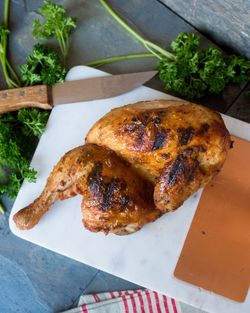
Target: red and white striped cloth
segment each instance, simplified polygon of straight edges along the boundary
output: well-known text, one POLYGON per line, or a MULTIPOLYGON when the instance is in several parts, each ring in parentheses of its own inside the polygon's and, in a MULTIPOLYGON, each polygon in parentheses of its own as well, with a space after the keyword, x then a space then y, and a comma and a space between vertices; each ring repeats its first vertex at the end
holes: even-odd
POLYGON ((137 290, 119 291, 102 293, 87 295, 82 295, 79 300, 78 307, 68 310, 63 313, 72 313, 182 313, 181 307, 179 303, 174 299, 160 294, 156 292, 145 289, 139 289, 137 290))

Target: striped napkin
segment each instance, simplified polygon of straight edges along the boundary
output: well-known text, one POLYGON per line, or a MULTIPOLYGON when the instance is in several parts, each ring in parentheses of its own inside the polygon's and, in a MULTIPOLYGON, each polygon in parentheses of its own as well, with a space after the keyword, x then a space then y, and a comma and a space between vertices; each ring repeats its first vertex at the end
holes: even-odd
POLYGON ((145 289, 140 289, 136 290, 120 291, 113 292, 109 292, 87 295, 82 295, 79 300, 78 307, 68 310, 63 313, 73 313, 182 313, 181 307, 179 303, 174 299, 160 294, 156 292, 145 289))

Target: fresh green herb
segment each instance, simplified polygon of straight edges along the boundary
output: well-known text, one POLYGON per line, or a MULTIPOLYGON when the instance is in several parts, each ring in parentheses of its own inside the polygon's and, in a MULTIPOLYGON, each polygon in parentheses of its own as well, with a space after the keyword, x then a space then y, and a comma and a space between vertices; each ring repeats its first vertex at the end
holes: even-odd
POLYGON ((97 60, 98 61, 92 61, 88 63, 84 64, 87 66, 99 67, 109 63, 118 61, 122 60, 131 59, 141 58, 145 58, 150 57, 148 58, 155 57, 155 55, 151 53, 142 53, 140 54, 135 54, 123 55, 106 58, 97 60))
POLYGON ((46 126, 47 121, 49 116, 49 112, 36 109, 31 108, 33 109, 23 109, 18 111, 18 119, 23 125, 23 129, 22 129, 24 134, 29 137, 30 136, 40 137, 44 131, 46 126))
POLYGON ((76 26, 76 19, 71 17, 66 16, 66 12, 64 7, 62 5, 58 5, 54 3, 50 0, 45 0, 44 5, 39 11, 45 20, 42 24, 37 18, 34 22, 33 29, 33 35, 36 39, 41 40, 47 39, 53 37, 55 37, 60 47, 64 60, 65 60, 68 52, 69 44, 69 37, 71 32, 76 26))
POLYGON ((241 83, 249 79, 250 73, 250 61, 247 61, 244 57, 232 55, 232 56, 229 57, 227 61, 228 65, 228 76, 230 80, 230 82, 235 83, 241 83))
POLYGON ((0 202, 0 214, 4 214, 6 209, 5 208, 2 202, 0 202))
POLYGON ((200 43, 198 35, 190 33, 180 33, 172 43, 171 47, 175 56, 175 60, 169 60, 168 58, 164 58, 159 62, 157 67, 160 79, 164 82, 166 90, 173 91, 189 99, 200 98, 209 94, 218 94, 223 91, 228 83, 241 83, 247 80, 250 76, 250 62, 242 57, 233 56, 229 57, 224 57, 218 49, 213 48, 209 48, 201 50, 199 48, 200 43))
POLYGON ((26 86, 30 85, 43 84, 51 85, 59 82, 63 82, 65 78, 66 72, 65 68, 61 64, 58 55, 50 48, 44 45, 39 44, 35 45, 31 54, 27 58, 25 64, 20 67, 22 78, 22 80, 26 86))
POLYGON ((0 166, 2 170, 6 170, 6 173, 9 173, 7 180, 0 185, 0 194, 7 192, 10 197, 15 197, 20 187, 21 183, 24 178, 31 182, 35 181, 36 174, 35 170, 30 168, 28 159, 26 157, 25 146, 24 142, 26 138, 22 137, 20 140, 20 132, 22 132, 22 124, 17 120, 13 114, 5 114, 0 116, 0 166))
POLYGON ((173 55, 169 52, 158 45, 157 45, 150 41, 145 39, 139 34, 135 31, 119 17, 111 7, 103 0, 99 0, 100 2, 103 6, 119 24, 126 30, 134 37, 143 44, 146 49, 155 56, 160 59, 164 56, 169 58, 172 59, 173 55))
MULTIPOLYGON (((0 194, 7 192, 10 197, 15 198, 23 180, 26 179, 30 182, 34 182, 36 177, 36 171, 29 166, 29 161, 35 142, 35 137, 40 137, 44 130, 49 116, 49 112, 33 108, 28 109, 22 109, 17 112, 0 116, 0 167, 7 169, 8 178, 6 182, 1 184, 0 189, 0 194)), ((25 64, 20 67, 22 82, 27 86, 41 83, 48 84, 52 84, 63 81, 65 76, 66 72, 59 59, 56 53, 46 46, 38 44, 34 48, 31 54, 27 59, 25 64)))
POLYGON ((8 1, 10 0, 5 0, 4 9, 4 21, 3 25, 0 25, 0 61, 2 68, 3 74, 5 78, 7 86, 10 88, 14 88, 19 86, 20 84, 19 80, 15 72, 11 66, 7 58, 7 50, 8 36, 10 32, 8 28, 9 7, 10 2, 8 1))
POLYGON ((189 99, 200 98, 206 95, 213 94, 218 94, 223 91, 228 83, 242 83, 250 78, 250 61, 242 57, 236 56, 224 57, 220 50, 214 48, 200 49, 200 39, 198 35, 193 33, 180 33, 177 37, 171 44, 172 52, 168 51, 152 42, 145 39, 122 20, 114 10, 107 4, 105 0, 99 0, 103 6, 120 25, 139 41, 150 52, 145 54, 117 56, 88 63, 88 65, 97 66, 124 59, 143 57, 154 57, 158 58, 157 68, 160 78, 164 83, 166 90, 175 92, 184 97, 189 99))
MULTIPOLYGON (((25 178, 33 182, 36 174, 34 170, 29 167, 29 163, 25 156, 23 156, 28 154, 22 150, 26 146, 20 142, 24 142, 23 137, 18 133, 22 130, 22 126, 15 117, 15 113, 11 114, 6 114, 0 115, 0 167, 1 175, 0 194, 7 193, 11 198, 15 197, 20 187, 22 180, 25 178)), ((7 86, 10 88, 18 87, 20 84, 19 80, 15 72, 11 66, 7 58, 7 37, 9 33, 8 26, 9 4, 9 0, 5 0, 4 7, 4 24, 0 28, 0 61, 7 86)), ((3 212, 3 207, 1 206, 0 210, 3 212)))
MULTIPOLYGON (((26 179, 30 182, 34 182, 36 178, 36 171, 30 167, 29 162, 37 142, 37 137, 40 137, 45 128, 49 114, 48 112, 33 108, 31 109, 23 109, 16 112, 4 114, 0 115, 0 195, 7 193, 9 197, 14 198, 17 194, 23 180, 26 179)), ((64 81, 66 71, 57 54, 52 49, 40 44, 34 46, 32 53, 28 56, 25 64, 21 66, 21 81, 26 86, 38 84, 47 84, 49 85, 64 81)), ((36 27, 34 27, 34 32, 38 36, 44 34, 44 38, 55 36, 58 40, 63 49, 63 55, 66 56, 66 52, 68 48, 68 43, 71 26, 74 20, 66 17, 64 7, 56 5, 50 1, 45 1, 44 8, 41 9, 41 13, 49 18, 43 26, 36 22, 36 27)), ((20 82, 18 78, 7 59, 7 37, 9 33, 8 26, 9 0, 5 0, 4 15, 4 23, 0 28, 0 60, 7 87, 12 88, 20 86, 20 82)), ((0 213, 3 209, 0 205, 0 213)))

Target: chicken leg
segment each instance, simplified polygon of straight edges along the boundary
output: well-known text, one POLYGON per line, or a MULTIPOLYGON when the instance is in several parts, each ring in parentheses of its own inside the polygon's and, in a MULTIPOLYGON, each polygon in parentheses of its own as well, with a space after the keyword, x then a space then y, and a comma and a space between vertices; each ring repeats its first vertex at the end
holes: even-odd
POLYGON ((35 226, 55 201, 72 197, 78 194, 83 195, 82 211, 83 213, 83 223, 85 227, 92 231, 102 231, 105 233, 127 234, 138 230, 145 224, 156 219, 161 215, 160 211, 155 209, 152 199, 153 191, 152 185, 146 182, 136 174, 128 163, 122 160, 112 151, 106 148, 91 144, 87 144, 76 148, 66 153, 54 168, 47 181, 44 191, 34 202, 18 212, 13 217, 14 221, 19 229, 29 229, 35 226))

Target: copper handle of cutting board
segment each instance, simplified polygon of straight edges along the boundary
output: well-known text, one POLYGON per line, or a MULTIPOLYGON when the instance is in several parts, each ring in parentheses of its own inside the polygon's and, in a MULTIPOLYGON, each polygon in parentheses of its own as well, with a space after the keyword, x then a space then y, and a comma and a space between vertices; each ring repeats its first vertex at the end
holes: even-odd
POLYGON ((30 107, 34 107, 44 109, 52 109, 52 106, 48 103, 50 103, 50 97, 51 91, 50 93, 51 88, 46 85, 38 85, 34 86, 21 88, 17 88, 5 90, 0 91, 0 114, 4 113, 18 110, 24 108, 30 107))

